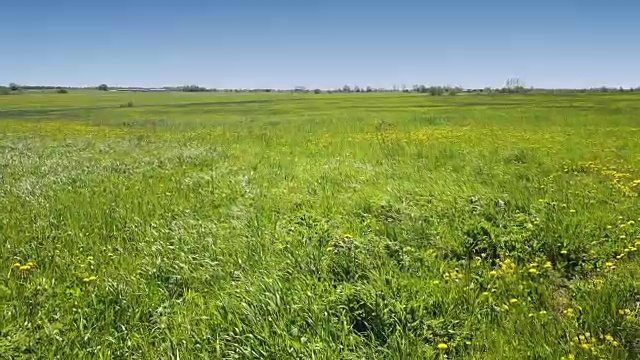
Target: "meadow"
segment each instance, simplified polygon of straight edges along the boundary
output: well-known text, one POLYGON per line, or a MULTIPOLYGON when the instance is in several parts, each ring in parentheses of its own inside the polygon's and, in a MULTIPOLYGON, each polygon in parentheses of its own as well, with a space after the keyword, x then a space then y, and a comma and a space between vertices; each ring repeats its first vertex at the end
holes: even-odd
POLYGON ((462 95, 439 97, 417 94, 259 94, 71 92, 67 94, 28 94, 0 97, 0 359, 67 358, 152 359, 639 359, 640 349, 640 93, 605 94, 462 95))

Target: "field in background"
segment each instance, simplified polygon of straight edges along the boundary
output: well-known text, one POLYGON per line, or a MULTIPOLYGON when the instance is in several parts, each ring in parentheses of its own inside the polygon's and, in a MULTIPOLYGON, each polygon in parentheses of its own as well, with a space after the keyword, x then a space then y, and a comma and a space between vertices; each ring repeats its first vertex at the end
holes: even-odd
POLYGON ((466 95, 434 97, 411 94, 230 94, 72 92, 68 94, 27 94, 0 98, 0 358, 286 358, 523 359, 527 358, 636 359, 640 356, 640 197, 640 94, 535 95, 466 95))

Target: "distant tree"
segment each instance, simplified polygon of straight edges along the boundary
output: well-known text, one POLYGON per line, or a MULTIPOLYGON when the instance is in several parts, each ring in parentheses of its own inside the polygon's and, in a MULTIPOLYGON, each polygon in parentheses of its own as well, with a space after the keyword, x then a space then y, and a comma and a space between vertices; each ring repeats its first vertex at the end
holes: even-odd
POLYGON ((462 89, 455 87, 450 87, 446 89, 446 93, 451 96, 457 95, 458 93, 462 91, 462 89))
POLYGON ((342 89, 343 92, 350 93, 351 91, 351 89, 349 85, 344 85, 342 89))
POLYGON ((319 89, 314 89, 314 94, 320 94, 323 92, 319 89))
POLYGON ((445 93, 445 89, 443 87, 439 86, 430 86, 428 90, 431 96, 440 96, 444 94, 445 93))
POLYGON ((0 86, 0 95, 10 95, 10 93, 11 93, 9 88, 2 86, 0 86))
POLYGON ((108 87, 106 84, 101 84, 97 86, 97 90, 104 91, 108 91, 109 88, 108 87))
POLYGON ((355 87, 354 85, 353 91, 356 92, 361 92, 361 91, 360 87, 356 85, 355 87))
POLYGON ((179 91, 188 92, 204 92, 208 91, 206 88, 198 86, 199 85, 184 85, 186 86, 179 87, 179 91))
POLYGON ((524 81, 518 78, 511 78, 506 80, 505 86, 502 90, 501 92, 506 93, 523 93, 527 92, 527 90, 524 81))
POLYGON ((16 91, 20 90, 20 86, 18 84, 14 83, 10 83, 9 85, 9 89, 12 91, 16 91))
POLYGON ((67 94, 68 92, 68 90, 61 88, 60 88, 56 90, 57 93, 62 94, 67 94))
POLYGON ((413 91, 416 92, 420 93, 424 93, 428 92, 428 88, 424 85, 414 85, 413 87, 413 91))
POLYGON ((373 88, 371 86, 367 86, 366 88, 366 92, 373 92, 373 88))

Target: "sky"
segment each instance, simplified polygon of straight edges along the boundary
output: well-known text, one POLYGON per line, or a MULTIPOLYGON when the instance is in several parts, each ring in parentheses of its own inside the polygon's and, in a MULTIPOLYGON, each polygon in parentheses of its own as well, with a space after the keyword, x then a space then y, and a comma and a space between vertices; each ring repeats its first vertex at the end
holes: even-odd
POLYGON ((606 86, 640 87, 640 0, 540 0, 534 1, 500 0, 416 1, 338 0, 309 1, 301 0, 103 0, 0 0, 0 84, 91 86, 104 83, 114 86, 159 86, 192 84, 220 88, 290 88, 298 85, 313 88, 335 88, 350 85, 385 87, 417 84, 462 86, 467 88, 502 87, 508 78, 518 77, 529 87, 580 88, 606 86))

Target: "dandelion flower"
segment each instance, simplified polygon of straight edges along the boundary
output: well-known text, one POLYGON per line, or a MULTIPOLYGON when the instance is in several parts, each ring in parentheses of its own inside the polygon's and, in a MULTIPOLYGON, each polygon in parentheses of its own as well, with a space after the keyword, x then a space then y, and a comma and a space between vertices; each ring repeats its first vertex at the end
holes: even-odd
POLYGON ((528 272, 534 275, 538 273, 537 269, 533 268, 532 268, 528 270, 528 272))
POLYGON ((508 301, 512 304, 518 303, 518 299, 514 298, 512 298, 508 301))
POLYGON ((444 343, 439 343, 437 346, 438 349, 443 351, 444 350, 448 349, 448 345, 444 343))
POLYGON ((32 268, 31 267, 27 265, 22 265, 24 266, 20 266, 19 269, 19 270, 24 271, 28 271, 32 268))
POLYGON ((552 263, 549 261, 547 261, 544 265, 543 267, 546 268, 552 268, 552 263))
POLYGON ((542 310, 538 313, 541 315, 545 315, 548 313, 544 310, 542 310))
POLYGON ((614 262, 607 262, 606 261, 605 266, 609 267, 613 267, 614 266, 614 262))
POLYGON ((565 255, 569 252, 567 250, 563 250, 559 252, 561 253, 559 254, 565 255))
POLYGON ((20 268, 21 266, 22 265, 18 262, 17 262, 13 264, 13 267, 16 268, 20 268))
POLYGON ((97 278, 96 276, 91 276, 89 277, 85 277, 83 280, 83 282, 87 283, 92 282, 98 279, 97 278))
POLYGON ((491 276, 497 276, 497 272, 494 270, 493 270, 488 274, 491 276))

